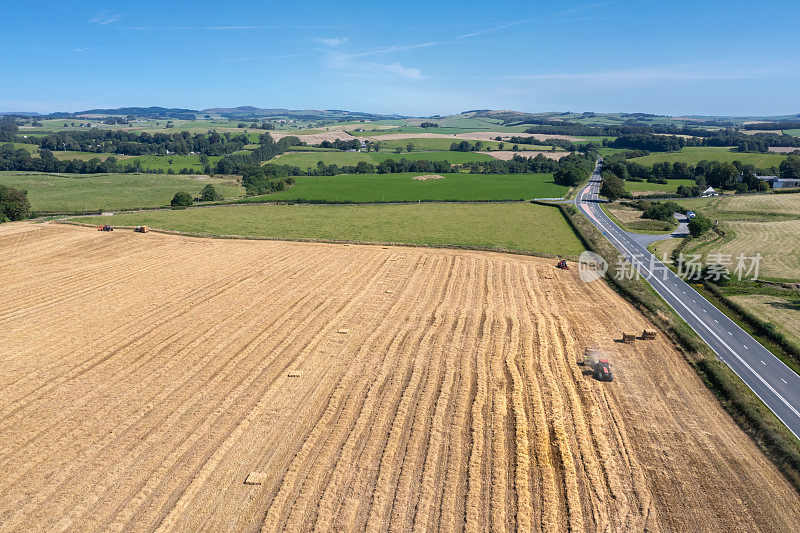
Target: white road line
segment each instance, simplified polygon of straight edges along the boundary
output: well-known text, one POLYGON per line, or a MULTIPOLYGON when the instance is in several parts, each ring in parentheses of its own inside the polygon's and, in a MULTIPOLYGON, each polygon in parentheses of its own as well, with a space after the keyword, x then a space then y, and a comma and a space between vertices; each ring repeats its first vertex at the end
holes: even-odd
POLYGON ((742 346, 746 349, 749 349, 748 346, 743 344, 742 346))
POLYGON ((788 383, 782 378, 780 378, 783 383, 786 384, 788 383))
POLYGON ((766 364, 762 359, 761 361, 762 365, 766 366, 766 364))

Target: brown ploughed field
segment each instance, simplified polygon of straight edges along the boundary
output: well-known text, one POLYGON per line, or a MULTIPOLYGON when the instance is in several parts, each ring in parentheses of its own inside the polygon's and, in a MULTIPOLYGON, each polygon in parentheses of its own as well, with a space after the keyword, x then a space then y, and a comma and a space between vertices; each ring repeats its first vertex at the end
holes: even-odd
POLYGON ((582 283, 574 270, 555 270, 553 260, 492 253, 413 248, 201 239, 117 230, 111 233, 54 224, 12 224, 0 228, 0 531, 384 530, 791 531, 800 523, 800 497, 719 405, 675 349, 660 334, 656 341, 614 342, 624 330, 640 332, 650 324, 603 282, 582 283), (587 345, 610 352, 615 382, 595 382, 574 361, 587 345))

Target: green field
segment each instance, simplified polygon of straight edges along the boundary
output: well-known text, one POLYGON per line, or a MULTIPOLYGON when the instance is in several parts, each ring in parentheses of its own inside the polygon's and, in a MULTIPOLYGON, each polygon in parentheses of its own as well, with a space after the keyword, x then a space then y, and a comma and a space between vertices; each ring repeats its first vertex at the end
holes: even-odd
POLYGON ((14 150, 23 149, 27 151, 27 152, 32 153, 38 149, 38 145, 31 144, 25 143, 2 143, 2 146, 11 146, 14 150))
MULTIPOLYGON (((414 138, 400 139, 380 140, 382 149, 391 149, 402 148, 404 151, 409 143, 414 144, 414 149, 424 151, 449 151, 450 147, 453 142, 459 143, 465 139, 455 137, 451 138, 414 138)), ((548 151, 552 148, 549 146, 529 145, 521 144, 517 147, 521 150, 544 150, 548 151)), ((482 141, 484 149, 489 148, 493 150, 499 150, 499 141, 482 141)), ((504 141, 504 150, 510 150, 514 144, 504 141)), ((472 140, 466 140, 474 145, 476 141, 472 140)))
POLYGON ((745 153, 735 152, 727 147, 687 147, 678 152, 652 153, 646 156, 628 160, 649 166, 659 162, 683 162, 694 165, 702 160, 727 162, 740 161, 746 164, 751 164, 758 168, 768 168, 772 166, 778 166, 785 156, 780 154, 770 153, 745 153))
POLYGON ((674 193, 677 191, 677 187, 682 185, 687 186, 695 185, 695 181, 687 179, 676 179, 674 180, 668 180, 668 184, 628 181, 625 182, 625 189, 631 193, 644 192, 663 192, 674 193))
POLYGON ((338 152, 313 152, 309 153, 297 152, 286 153, 275 158, 269 162, 274 164, 296 166, 303 169, 316 168, 318 161, 322 161, 327 165, 336 164, 340 166, 354 166, 359 162, 364 161, 373 164, 377 164, 387 159, 393 159, 397 161, 401 159, 413 160, 446 161, 456 164, 472 161, 488 161, 494 159, 487 155, 471 152, 416 152, 399 154, 382 152, 338 152))
POLYGON ((95 174, 91 175, 71 174, 48 174, 27 172, 5 171, 0 173, 0 184, 27 191, 32 211, 71 211, 128 209, 142 207, 158 207, 168 205, 175 192, 182 190, 190 193, 196 197, 205 185, 211 183, 226 199, 240 198, 244 193, 243 188, 233 181, 216 178, 209 178, 201 180, 189 176, 149 174, 95 174))
POLYGON ((308 177, 298 177, 294 186, 284 191, 257 198, 255 200, 292 200, 342 202, 381 202, 426 200, 439 201, 451 200, 470 201, 531 199, 538 197, 562 197, 568 189, 554 183, 551 174, 515 174, 505 175, 453 173, 444 174, 445 178, 422 181, 411 179, 421 173, 400 173, 396 174, 369 174, 308 177))
POLYGON ((796 136, 800 137, 800 129, 791 129, 787 130, 783 130, 785 134, 796 136))
MULTIPOLYGON (((162 156, 156 155, 145 155, 141 156, 136 156, 120 159, 120 163, 126 166, 130 165, 139 160, 142 164, 143 168, 156 170, 160 169, 167 170, 171 167, 177 174, 182 168, 187 168, 194 172, 202 173, 203 166, 200 162, 200 155, 166 155, 162 156)), ((209 164, 213 166, 222 156, 208 156, 209 164)))
POLYGON ((503 248, 523 251, 577 256, 583 247, 557 208, 526 203, 508 204, 423 204, 372 206, 223 206, 210 208, 123 214, 107 217, 80 218, 76 220, 93 224, 104 223, 127 226, 142 224, 157 228, 199 233, 230 235, 261 236, 286 239, 307 238, 503 248))

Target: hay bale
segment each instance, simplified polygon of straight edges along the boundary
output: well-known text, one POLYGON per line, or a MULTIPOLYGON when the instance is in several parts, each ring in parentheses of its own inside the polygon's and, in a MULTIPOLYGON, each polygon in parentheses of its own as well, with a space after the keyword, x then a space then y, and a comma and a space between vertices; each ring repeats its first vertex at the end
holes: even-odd
POLYGON ((301 377, 301 371, 299 370, 290 370, 288 373, 288 377, 293 378, 297 378, 301 377))
POLYGON ((389 289, 385 291, 387 294, 391 294, 395 292, 394 290, 389 289))
POLYGON ((337 330, 337 333, 342 334, 348 334, 350 330, 343 328, 337 330))
POLYGON ((656 330, 652 329, 645 328, 643 331, 642 335, 642 339, 647 340, 652 340, 656 339, 657 334, 656 330))
POLYGON ((636 340, 636 336, 635 333, 625 333, 625 331, 622 335, 622 342, 628 343, 632 343, 636 340))
POLYGON ((244 483, 250 485, 262 485, 268 481, 268 477, 267 473, 259 472, 251 472, 247 477, 244 483))

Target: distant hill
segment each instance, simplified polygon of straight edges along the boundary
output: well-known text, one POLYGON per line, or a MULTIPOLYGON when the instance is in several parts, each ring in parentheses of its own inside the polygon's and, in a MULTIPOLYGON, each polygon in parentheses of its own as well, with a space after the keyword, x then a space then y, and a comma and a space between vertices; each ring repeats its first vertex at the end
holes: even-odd
POLYGON ((226 116, 278 117, 283 117, 299 119, 323 120, 370 119, 400 118, 400 115, 395 115, 391 114, 387 115, 341 110, 293 110, 281 108, 259 108, 252 106, 240 106, 229 108, 210 108, 201 110, 200 113, 205 114, 216 114, 226 116))
POLYGON ((146 118, 187 118, 190 114, 192 119, 199 111, 190 109, 154 107, 125 107, 113 109, 93 109, 72 113, 72 115, 94 114, 95 115, 129 115, 146 118))

